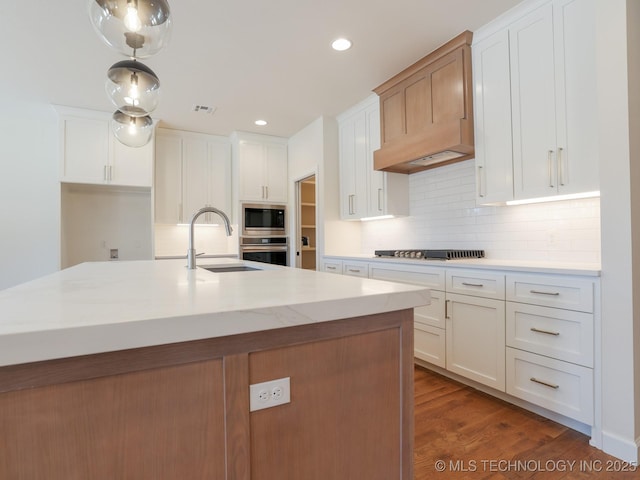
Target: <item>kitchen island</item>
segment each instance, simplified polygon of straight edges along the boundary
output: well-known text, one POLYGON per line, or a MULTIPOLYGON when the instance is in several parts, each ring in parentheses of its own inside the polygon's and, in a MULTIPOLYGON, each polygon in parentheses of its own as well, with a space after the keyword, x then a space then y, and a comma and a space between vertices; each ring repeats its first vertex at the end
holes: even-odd
MULTIPOLYGON (((429 303, 428 288, 258 264, 262 270, 217 273, 203 269, 187 270, 183 259, 158 261, 85 263, 0 293, 0 478, 25 479, 117 478, 260 479, 264 478, 299 479, 329 478, 412 479, 413 411, 413 307, 429 303), (249 385, 282 378, 290 378, 290 403, 250 412, 249 385)), ((207 259, 206 263, 230 266, 234 259, 207 259)))

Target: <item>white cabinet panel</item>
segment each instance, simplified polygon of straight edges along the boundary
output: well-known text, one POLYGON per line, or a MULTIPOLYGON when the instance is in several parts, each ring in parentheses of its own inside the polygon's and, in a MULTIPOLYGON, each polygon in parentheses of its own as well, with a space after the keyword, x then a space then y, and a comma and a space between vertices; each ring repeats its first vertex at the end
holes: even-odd
POLYGON ((474 99, 475 149, 477 200, 479 204, 501 203, 513 199, 513 167, 510 72, 509 55, 509 36, 507 30, 502 30, 474 45, 472 49, 475 90, 474 99))
POLYGON ((380 147, 380 109, 378 97, 373 95, 364 101, 338 116, 339 130, 340 180, 340 202, 342 219, 351 220, 388 215, 409 215, 408 197, 408 175, 376 171, 373 167, 373 152, 380 147))
POLYGON ((142 147, 134 148, 123 145, 113 136, 109 125, 110 113, 67 107, 56 107, 60 118, 60 178, 61 182, 143 187, 152 187, 152 179, 154 148, 153 141, 142 147))
POLYGON ((445 330, 440 328, 435 327, 416 322, 414 330, 414 354, 416 358, 433 364, 442 368, 446 367, 446 341, 445 330))
POLYGON ((343 263, 343 268, 342 272, 344 275, 348 275, 361 277, 368 278, 369 274, 369 264, 366 262, 361 262, 349 260, 345 260, 343 263))
POLYGON ((593 425, 594 417, 593 370, 588 368, 526 352, 511 348, 507 348, 507 393, 589 425, 593 425))
POLYGON ((468 270, 448 269, 446 276, 446 291, 454 293, 484 297, 488 298, 501 299, 505 299, 505 278, 504 274, 479 270, 468 270))
POLYGON ((504 301, 492 299, 453 294, 447 292, 446 319, 446 368, 451 371, 501 391, 505 392, 505 305, 504 301))
POLYGON ((508 301, 506 309, 506 342, 508 346, 555 358, 593 368, 594 364, 594 335, 593 314, 517 303, 508 301))
MULTIPOLYGON (((189 222, 193 214, 201 208, 207 206, 216 207, 229 215, 231 211, 231 153, 229 141, 223 137, 163 129, 159 129, 156 141, 156 178, 155 201, 155 222, 172 224, 189 222)), ((217 215, 208 213, 199 217, 198 223, 218 224, 222 221, 217 215)))
POLYGON ((511 301, 588 312, 593 312, 594 306, 594 284, 593 280, 581 278, 564 276, 534 275, 519 274, 506 276, 506 294, 507 300, 511 301))
POLYGON ((252 201, 286 203, 288 195, 287 189, 288 183, 287 139, 262 135, 242 134, 237 132, 232 135, 235 152, 234 159, 237 168, 238 196, 240 201, 252 201))

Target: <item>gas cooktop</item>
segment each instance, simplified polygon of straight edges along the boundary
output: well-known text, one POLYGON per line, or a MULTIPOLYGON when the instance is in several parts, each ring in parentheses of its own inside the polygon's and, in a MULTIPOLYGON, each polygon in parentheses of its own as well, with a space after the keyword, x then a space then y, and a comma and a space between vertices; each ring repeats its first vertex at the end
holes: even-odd
POLYGON ((429 250, 416 250, 375 250, 374 254, 378 257, 389 257, 434 260, 446 260, 472 258, 484 258, 485 255, 484 250, 461 250, 451 249, 429 250))

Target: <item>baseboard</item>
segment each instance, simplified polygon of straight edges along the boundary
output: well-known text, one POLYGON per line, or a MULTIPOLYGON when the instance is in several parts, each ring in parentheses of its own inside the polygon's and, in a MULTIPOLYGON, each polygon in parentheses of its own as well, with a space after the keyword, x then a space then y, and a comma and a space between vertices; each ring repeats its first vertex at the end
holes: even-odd
POLYGON ((640 460, 640 437, 636 438, 635 441, 630 441, 613 434, 603 431, 602 434, 602 450, 611 455, 636 466, 640 460))

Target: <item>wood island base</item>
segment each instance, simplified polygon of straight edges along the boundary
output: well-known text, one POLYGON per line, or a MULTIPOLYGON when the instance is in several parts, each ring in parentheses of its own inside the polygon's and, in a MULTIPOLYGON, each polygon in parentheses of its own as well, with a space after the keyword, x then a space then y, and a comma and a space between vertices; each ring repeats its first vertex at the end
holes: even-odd
POLYGON ((394 312, 239 335, 11 366, 0 368, 0 477, 15 480, 153 479, 300 480, 355 478, 374 480, 413 479, 413 309, 394 312), (249 385, 290 376, 291 403, 250 413, 249 409, 249 385))

